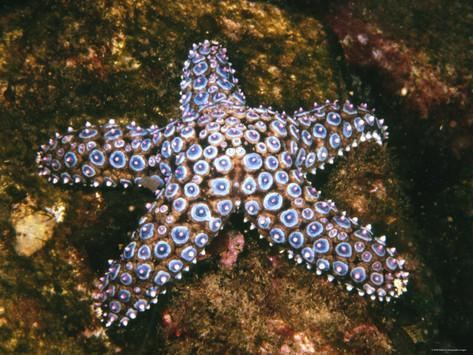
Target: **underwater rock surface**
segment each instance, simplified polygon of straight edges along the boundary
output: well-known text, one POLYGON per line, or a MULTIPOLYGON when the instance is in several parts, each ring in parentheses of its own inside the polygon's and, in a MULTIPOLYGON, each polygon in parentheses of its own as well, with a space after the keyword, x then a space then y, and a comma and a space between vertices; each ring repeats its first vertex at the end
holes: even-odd
MULTIPOLYGON (((447 216, 443 210, 424 213, 416 203, 423 187, 419 182, 414 193, 404 169, 416 169, 404 162, 435 139, 443 154, 439 170, 445 172, 445 162, 460 162, 466 150, 461 140, 451 149, 453 140, 465 136, 468 118, 454 128, 449 120, 439 119, 452 135, 435 134, 427 141, 412 119, 406 124, 398 120, 399 113, 411 110, 410 104, 387 105, 394 92, 358 73, 355 68, 344 66, 349 57, 333 48, 345 49, 327 15, 331 9, 324 6, 291 7, 286 4, 239 1, 122 1, 109 4, 103 0, 83 5, 75 2, 7 3, 0 17, 0 104, 2 144, 0 148, 0 223, 2 230, 0 245, 0 347, 1 352, 143 352, 149 351, 174 353, 222 351, 235 352, 398 352, 408 353, 431 348, 433 339, 443 345, 461 341, 449 334, 438 336, 440 319, 467 325, 467 321, 441 306, 441 297, 452 297, 453 293, 445 293, 452 285, 459 296, 452 301, 468 305, 454 277, 449 285, 436 257, 452 256, 461 244, 458 263, 463 269, 472 243, 463 239, 469 223, 463 223, 473 204, 465 196, 471 189, 471 174, 461 170, 462 180, 449 180, 439 193, 451 213, 447 216), (208 255, 199 271, 164 297, 158 306, 126 329, 104 332, 91 310, 92 280, 101 273, 108 258, 115 258, 128 239, 127 232, 134 229, 146 203, 154 199, 149 193, 78 189, 56 189, 35 175, 35 150, 56 130, 65 131, 68 125, 80 126, 87 120, 101 125, 111 117, 122 123, 135 119, 140 125, 163 124, 178 115, 177 94, 181 64, 189 45, 204 38, 214 38, 227 46, 250 104, 262 103, 280 109, 295 109, 329 98, 349 98, 352 90, 382 113, 394 135, 385 149, 367 146, 334 167, 322 187, 323 195, 334 199, 346 209, 375 224, 376 230, 390 235, 413 272, 411 288, 402 301, 387 306, 373 305, 295 266, 279 255, 268 255, 257 235, 245 234, 244 248, 229 272, 220 266, 221 248, 208 255), (30 194, 39 209, 63 201, 67 214, 45 246, 28 257, 19 257, 14 249, 15 232, 10 217, 14 204, 23 203, 30 194), (414 132, 421 137, 417 146, 401 141, 402 132, 414 132), (438 217, 441 232, 436 232, 432 220, 438 217), (347 77, 359 75, 353 83, 347 77)), ((460 95, 463 91, 442 76, 440 80, 460 95)), ((375 23, 376 8, 367 14, 355 13, 375 23)), ((413 55, 412 44, 406 42, 407 56, 413 55)), ((430 100, 422 108, 430 118, 430 100)), ((460 112, 466 112, 470 101, 466 98, 460 112)), ((417 5, 429 14, 429 3, 417 5)), ((238 220, 230 228, 238 231, 238 220)), ((456 71, 463 64, 452 64, 456 71)))

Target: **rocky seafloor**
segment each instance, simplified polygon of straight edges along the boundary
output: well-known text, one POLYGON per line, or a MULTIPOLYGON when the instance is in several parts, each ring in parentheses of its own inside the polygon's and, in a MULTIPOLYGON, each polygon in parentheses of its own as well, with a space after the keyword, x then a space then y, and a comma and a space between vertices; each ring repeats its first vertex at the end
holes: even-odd
POLYGON ((468 349, 468 336, 473 333, 473 288, 469 287, 473 272, 472 201, 472 64, 471 33, 473 10, 469 1, 431 1, 401 2, 364 0, 355 2, 215 1, 6 1, 0 7, 0 353, 385 353, 422 353, 437 349, 468 349), (105 330, 93 315, 91 295, 94 279, 104 271, 107 259, 116 258, 152 195, 148 191, 93 190, 52 186, 36 175, 35 152, 54 132, 89 121, 100 124, 113 117, 122 123, 132 119, 143 125, 162 124, 178 115, 178 86, 182 63, 191 44, 209 37, 226 45, 250 105, 269 105, 288 112, 328 99, 347 98, 375 106, 390 127, 391 139, 383 148, 368 143, 315 180, 323 193, 388 236, 407 262, 411 277, 408 293, 390 304, 374 304, 299 267, 268 248, 257 236, 240 230, 241 221, 236 217, 196 270, 127 328, 105 330))

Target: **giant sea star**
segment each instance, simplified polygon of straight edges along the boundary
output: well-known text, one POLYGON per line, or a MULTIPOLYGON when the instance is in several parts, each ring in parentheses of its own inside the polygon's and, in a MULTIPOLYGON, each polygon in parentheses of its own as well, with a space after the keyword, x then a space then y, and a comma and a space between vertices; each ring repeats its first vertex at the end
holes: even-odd
POLYGON ((326 102, 307 111, 297 110, 293 117, 263 107, 251 108, 245 104, 245 96, 239 88, 225 49, 216 42, 205 41, 193 46, 183 67, 180 106, 182 117, 161 128, 155 126, 145 129, 133 123, 121 128, 113 119, 101 127, 88 124, 81 130, 70 129, 65 135, 58 134, 41 148, 37 159, 41 175, 47 175, 51 182, 92 186, 147 186, 155 191, 156 199, 142 218, 128 245, 124 249, 119 260, 110 262, 109 269, 100 280, 95 296, 99 316, 108 326, 116 322, 123 326, 149 308, 167 288, 195 263, 199 254, 204 254, 206 246, 217 236, 232 213, 241 210, 249 222, 269 244, 287 253, 288 257, 332 281, 336 279, 345 284, 348 290, 356 289, 360 295, 367 295, 374 300, 389 300, 404 293, 409 274, 403 270, 404 260, 396 256, 395 248, 387 247, 385 236, 374 237, 370 225, 362 226, 358 220, 338 211, 332 200, 320 200, 320 194, 305 178, 308 172, 314 173, 361 142, 373 140, 380 144, 387 136, 386 126, 363 104, 357 107, 350 103, 326 102))

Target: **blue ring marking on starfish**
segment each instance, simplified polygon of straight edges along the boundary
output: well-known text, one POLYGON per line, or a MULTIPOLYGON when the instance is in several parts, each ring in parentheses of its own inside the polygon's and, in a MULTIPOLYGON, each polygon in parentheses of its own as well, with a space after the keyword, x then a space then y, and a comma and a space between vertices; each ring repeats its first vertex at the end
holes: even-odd
POLYGON ((383 270, 383 266, 381 262, 377 261, 375 261, 371 266, 371 268, 375 271, 379 272, 379 271, 383 270))
POLYGON ((310 168, 315 164, 316 160, 316 154, 313 152, 309 152, 307 155, 304 163, 306 168, 310 168))
POLYGON ((133 150, 138 150, 138 148, 139 148, 141 144, 141 140, 137 139, 135 139, 131 141, 131 144, 130 144, 133 150))
POLYGON ((282 184, 287 184, 287 183, 289 180, 289 175, 284 171, 277 171, 275 174, 275 179, 277 183, 282 184))
POLYGON ((330 263, 329 261, 325 259, 319 258, 316 263, 317 268, 322 271, 328 271, 330 268, 330 263))
POLYGON ((241 130, 237 128, 231 127, 233 128, 228 129, 226 133, 227 138, 230 139, 237 138, 241 138, 243 134, 241 130))
POLYGON ((215 133, 210 134, 208 138, 209 145, 210 144, 216 146, 221 144, 224 140, 225 139, 223 135, 222 134, 218 132, 213 132, 215 133))
POLYGON ((297 231, 295 231, 291 233, 288 238, 288 241, 291 247, 295 248, 293 249, 298 249, 302 247, 304 243, 304 238, 303 234, 297 231))
POLYGON ((310 133, 306 130, 303 130, 301 134, 302 142, 306 145, 310 147, 313 143, 312 137, 310 133))
POLYGON ((144 260, 151 258, 151 250, 149 246, 145 244, 146 245, 142 245, 138 250, 137 255, 139 259, 144 260))
POLYGON ((192 161, 196 161, 197 160, 202 156, 202 147, 198 144, 192 144, 189 148, 186 153, 187 158, 192 161))
POLYGON ((185 140, 189 140, 191 138, 195 136, 195 130, 190 126, 189 126, 182 128, 182 129, 180 133, 181 137, 185 140))
POLYGON ((361 267, 356 267, 353 269, 352 270, 350 274, 351 278, 356 282, 359 283, 363 282, 366 278, 366 272, 364 268, 360 266, 361 267))
POLYGON ((194 98, 193 100, 196 105, 201 106, 206 105, 208 102, 209 95, 207 92, 203 91, 204 92, 199 92, 194 98))
POLYGON ((273 133, 277 136, 282 138, 287 136, 287 130, 285 126, 282 122, 278 121, 274 121, 270 123, 270 128, 273 133))
POLYGON ((275 193, 270 193, 265 196, 263 202, 263 208, 269 211, 276 211, 282 208, 283 200, 282 196, 278 193, 273 192, 275 193))
POLYGON ((341 123, 341 115, 336 112, 329 112, 327 115, 327 121, 330 125, 337 126, 341 123))
POLYGON ((375 121, 375 117, 372 115, 368 113, 366 114, 365 114, 363 118, 364 118, 364 119, 368 125, 373 126, 375 121))
POLYGON ((270 136, 265 139, 266 146, 267 144, 268 150, 272 153, 277 153, 281 149, 281 145, 280 141, 277 137, 273 136, 270 136))
POLYGON ((209 221, 211 217, 211 213, 209 208, 207 204, 203 203, 197 203, 192 206, 191 211, 191 217, 194 221, 198 222, 209 221))
POLYGON ((341 242, 343 243, 339 243, 335 248, 335 251, 338 256, 346 258, 350 258, 352 255, 352 248, 350 244, 346 242, 341 242))
POLYGON ((306 247, 301 250, 301 254, 304 260, 309 263, 313 263, 315 259, 315 254, 312 248, 308 247, 306 247))
MULTIPOLYGON (((198 76, 202 75, 207 71, 208 67, 207 63, 204 61, 202 61, 194 66, 193 69, 194 74, 198 76)), ((206 54, 202 53, 200 53, 204 55, 206 54)))
POLYGON ((232 212, 233 208, 233 202, 230 200, 222 200, 217 203, 217 210, 220 215, 225 216, 229 215, 232 212))
POLYGON ((382 285, 384 281, 384 277, 381 273, 373 272, 370 276, 370 280, 373 284, 377 286, 381 286, 382 285))
POLYGON ((147 138, 148 139, 144 139, 141 143, 141 147, 142 151, 146 151, 145 152, 149 150, 150 149, 152 144, 151 143, 151 139, 147 138))
POLYGON ((153 281, 154 281, 155 284, 159 286, 163 286, 171 279, 171 275, 168 272, 161 270, 156 273, 156 274, 153 281))
POLYGON ((172 259, 168 264, 168 269, 173 273, 177 273, 181 271, 184 265, 182 261, 177 259, 172 259))
POLYGON ((150 238, 154 235, 154 224, 152 223, 148 223, 144 224, 140 227, 139 234, 141 240, 146 240, 150 238))
POLYGON ((204 88, 206 87, 208 82, 206 78, 203 76, 199 76, 193 81, 193 85, 195 90, 199 90, 204 88))
POLYGON ((194 165, 193 169, 195 174, 198 175, 207 175, 210 171, 210 167, 207 161, 203 160, 198 160, 194 165))
POLYGON ((184 186, 184 195, 188 198, 192 199, 198 197, 200 194, 200 189, 198 185, 192 182, 185 185, 184 186))
POLYGON ((105 141, 106 140, 113 140, 117 138, 122 136, 122 132, 120 129, 116 128, 112 128, 104 134, 105 141))
POLYGON ((371 261, 372 259, 372 254, 368 251, 364 251, 361 256, 362 261, 366 262, 367 263, 371 261))
POLYGON ((324 146, 323 146, 319 148, 317 152, 317 159, 320 161, 324 161, 328 156, 328 151, 326 147, 324 146))
POLYGON ((299 220, 298 212, 294 209, 289 209, 287 210, 282 212, 280 216, 280 220, 283 224, 285 226, 289 228, 294 227, 298 224, 299 220))
POLYGON ((322 214, 328 214, 330 210, 330 205, 326 202, 322 201, 318 201, 320 202, 315 203, 315 208, 317 211, 318 212, 322 214))
POLYGON ((397 259, 396 259, 392 257, 388 257, 386 260, 386 265, 389 269, 394 271, 395 270, 398 268, 398 263, 397 259))
POLYGON ((121 151, 115 151, 110 155, 109 160, 109 161, 112 167, 118 169, 124 168, 126 164, 126 158, 125 154, 121 151))
POLYGON ((305 159, 306 155, 306 152, 304 148, 301 148, 297 154, 295 161, 295 163, 296 167, 300 167, 303 163, 305 159))
POLYGON ((354 125, 356 130, 361 133, 364 131, 365 127, 365 123, 360 117, 356 117, 354 120, 354 125))
POLYGON ((181 197, 180 197, 173 201, 173 209, 177 212, 183 212, 187 207, 187 200, 181 197))
POLYGON ((229 172, 233 167, 233 165, 229 157, 227 156, 219 156, 219 157, 215 159, 213 164, 214 164, 215 169, 220 173, 224 174, 229 172))
POLYGON ((265 168, 271 171, 275 171, 279 166, 279 162, 277 158, 276 157, 271 155, 272 156, 267 156, 264 163, 265 168))
POLYGON ((139 299, 138 301, 134 303, 134 308, 139 311, 142 312, 143 312, 147 309, 148 303, 147 301, 143 299, 139 299))
POLYGON ((358 238, 368 242, 372 240, 371 234, 365 229, 359 229, 354 232, 354 235, 358 238))
POLYGON ((131 295, 130 291, 129 291, 125 289, 122 289, 118 291, 118 295, 117 296, 120 301, 126 303, 131 299, 131 295))
POLYGON ((154 254, 157 259, 165 259, 170 255, 171 251, 171 246, 166 242, 161 240, 156 243, 154 247, 154 254))
POLYGON ((365 248, 365 244, 363 242, 359 241, 358 241, 354 243, 354 247, 355 251, 359 253, 363 252, 363 251, 365 248))
POLYGON ((271 218, 270 218, 267 216, 258 216, 257 220, 257 224, 259 228, 264 229, 268 229, 271 225, 271 218))
POLYGON ((227 196, 230 192, 230 181, 226 178, 218 178, 211 180, 210 185, 211 189, 210 193, 215 196, 227 196))
POLYGON ((171 237, 175 244, 177 245, 181 245, 185 244, 189 240, 190 232, 188 228, 184 226, 177 226, 171 229, 171 237))
POLYGON ((319 238, 321 239, 317 239, 314 243, 313 245, 315 253, 322 254, 327 253, 330 249, 330 244, 328 240, 324 238, 319 238))
POLYGON ((220 78, 218 79, 217 80, 217 84, 221 89, 226 90, 231 90, 233 88, 233 84, 227 80, 220 78))
POLYGON ((95 176, 96 174, 95 169, 91 166, 87 164, 84 164, 82 168, 82 173, 84 176, 89 178, 95 176))
POLYGON ((177 153, 181 152, 184 145, 184 140, 180 137, 175 137, 171 142, 171 147, 174 152, 177 153))
POLYGON ((379 256, 381 257, 385 256, 386 252, 386 250, 382 244, 376 243, 371 246, 372 250, 379 256))
POLYGON ((292 166, 293 161, 291 156, 288 152, 284 151, 280 156, 280 160, 282 167, 289 168, 292 166))
POLYGON ((133 257, 136 247, 136 242, 131 242, 124 248, 123 253, 123 258, 127 259, 131 259, 133 257))
POLYGON ((141 280, 147 280, 149 277, 152 269, 150 265, 145 263, 144 264, 140 264, 136 269, 136 273, 137 277, 141 280))
POLYGON ((311 238, 315 238, 320 235, 323 231, 324 229, 323 225, 319 222, 317 221, 313 221, 315 222, 310 223, 306 228, 307 235, 311 238))
POLYGON ((259 188, 264 191, 266 191, 270 189, 272 187, 273 183, 273 178, 271 174, 267 172, 263 172, 259 174, 257 179, 258 181, 259 188))
POLYGON ((312 220, 315 214, 311 208, 304 208, 301 214, 302 214, 303 219, 307 220, 308 221, 312 220))
POLYGON ((314 137, 323 139, 324 138, 325 138, 327 134, 327 130, 326 129, 322 124, 318 123, 314 125, 312 134, 313 134, 314 137))
POLYGON ((192 96, 192 92, 189 91, 181 96, 181 98, 180 102, 182 106, 184 106, 188 105, 190 101, 192 96))
POLYGON ((176 167, 175 172, 175 176, 177 180, 182 181, 186 178, 188 174, 187 173, 187 169, 186 167, 181 165, 181 166, 176 167))
POLYGON ((302 193, 302 189, 301 188, 298 184, 294 183, 291 183, 287 185, 286 190, 287 194, 291 197, 293 198, 297 198, 300 197, 302 193))
POLYGON ((89 155, 89 159, 94 165, 99 166, 103 166, 105 159, 104 155, 100 150, 96 149, 94 149, 89 155))
POLYGON ((285 234, 283 230, 279 228, 272 228, 269 233, 271 240, 278 244, 283 244, 285 241, 285 234))
MULTIPOLYGON (((119 148, 123 148, 125 145, 125 141, 122 139, 118 139, 113 142, 114 147, 119 148)), ((78 151, 80 152, 80 145, 78 151)))
POLYGON ((258 143, 260 140, 260 136, 259 132, 253 129, 249 129, 251 130, 247 130, 244 134, 245 137, 248 142, 254 144, 258 143))
POLYGON ((122 273, 120 276, 120 281, 123 285, 127 286, 131 284, 133 280, 132 276, 128 273, 122 273))
POLYGON ((351 223, 349 219, 347 217, 343 216, 335 216, 333 219, 337 224, 338 225, 343 228, 348 229, 351 227, 351 223))
POLYGON ((250 195, 254 193, 256 191, 257 187, 256 183, 252 176, 247 176, 249 177, 246 177, 242 184, 241 188, 243 193, 246 195, 250 195))
MULTIPOLYGON (((171 167, 167 164, 163 162, 160 162, 159 164, 159 168, 163 176, 170 176, 172 173, 171 167)), ((178 164, 177 162, 177 158, 176 160, 176 164, 178 164)))
POLYGON ((110 279, 111 280, 115 280, 118 275, 119 272, 121 268, 120 264, 116 263, 109 268, 109 270, 108 275, 110 279))
POLYGON ((188 246, 182 250, 180 255, 182 259, 188 262, 190 262, 196 258, 197 252, 195 248, 191 246, 188 246))
POLYGON ((146 165, 146 163, 144 159, 141 155, 132 155, 129 161, 129 165, 132 170, 138 172, 139 172, 145 169, 146 165))
POLYGON ((208 235, 205 233, 201 233, 197 234, 194 240, 195 245, 199 248, 202 248, 208 243, 209 239, 208 235))
POLYGON ((227 70, 226 72, 226 68, 219 65, 218 66, 217 64, 216 69, 217 74, 223 78, 227 79, 228 77, 229 76, 227 70))
POLYGON ((67 152, 64 156, 64 163, 67 168, 73 168, 77 163, 77 157, 75 153, 71 152, 67 152))
POLYGON ((216 147, 212 146, 207 146, 204 150, 204 158, 206 158, 208 160, 212 160, 216 157, 218 153, 218 149, 216 147))
POLYGON ((341 144, 341 139, 339 135, 340 134, 334 133, 330 135, 329 142, 330 146, 334 149, 337 149, 341 144))
POLYGON ((260 208, 259 203, 255 200, 249 200, 251 201, 246 201, 244 206, 247 213, 252 216, 257 215, 260 210, 260 208))
POLYGON ((179 185, 175 183, 170 183, 165 190, 165 196, 167 199, 171 199, 176 196, 179 190, 179 185))
POLYGON ((89 128, 85 128, 79 133, 79 137, 83 139, 86 139, 91 138, 97 135, 97 130, 89 128))
POLYGON ((344 122, 343 125, 343 135, 347 138, 351 137, 352 133, 353 133, 353 129, 350 123, 348 122, 344 122))
POLYGON ((163 142, 161 148, 161 153, 162 157, 166 159, 170 158, 171 154, 171 146, 170 142, 166 140, 166 141, 163 142))
POLYGON ((347 264, 341 261, 337 261, 339 260, 333 262, 333 270, 334 274, 340 276, 344 276, 348 274, 349 268, 347 264))
POLYGON ((245 156, 243 160, 245 168, 245 170, 250 172, 255 171, 261 168, 263 164, 263 162, 261 156, 257 153, 250 153, 246 155, 245 156))
POLYGON ((227 97, 228 96, 221 92, 219 92, 218 91, 214 94, 213 99, 213 100, 216 104, 217 103, 226 99, 227 97))
POLYGON ((219 218, 211 218, 209 222, 209 230, 213 232, 217 232, 220 228, 222 225, 222 220, 219 218))

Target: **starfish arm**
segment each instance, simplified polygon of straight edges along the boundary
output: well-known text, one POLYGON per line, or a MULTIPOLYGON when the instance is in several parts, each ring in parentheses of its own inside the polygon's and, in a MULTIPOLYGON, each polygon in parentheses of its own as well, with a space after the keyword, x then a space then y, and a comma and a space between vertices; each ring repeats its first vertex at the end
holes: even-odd
POLYGON ((326 163, 332 164, 338 156, 342 156, 360 143, 369 140, 373 140, 380 144, 388 137, 387 126, 383 125, 385 121, 375 116, 373 110, 369 110, 365 104, 356 107, 348 101, 341 105, 336 102, 327 102, 322 105, 315 104, 313 109, 309 111, 300 110, 295 112, 294 117, 297 128, 292 132, 292 139, 300 146, 296 159, 296 165, 306 172, 315 173, 316 169, 323 169, 326 163))
POLYGON ((227 101, 233 104, 240 105, 245 105, 245 96, 237 84, 238 80, 235 76, 235 71, 229 61, 226 48, 214 41, 206 40, 198 44, 194 44, 183 67, 180 86, 181 91, 180 108, 183 114, 184 122, 188 116, 193 117, 205 107, 211 105, 227 101))
MULTIPOLYGON (((61 183, 70 185, 77 184, 96 187, 103 186, 113 187, 119 185, 126 187, 133 185, 150 184, 156 189, 164 185, 165 181, 171 173, 171 169, 168 163, 171 149, 162 146, 163 136, 163 130, 153 127, 146 129, 141 128, 133 122, 126 126, 121 126, 110 120, 106 125, 96 126, 87 123, 84 128, 77 130, 69 128, 67 133, 63 135, 57 133, 47 144, 42 145, 37 157, 37 162, 40 175, 47 176, 52 183, 61 183)), ((168 131, 173 129, 172 125, 168 125, 164 131, 168 131)))
POLYGON ((232 170, 232 161, 224 155, 216 156, 218 149, 210 146, 203 150, 196 144, 188 146, 186 158, 178 164, 182 169, 173 175, 153 205, 140 221, 140 225, 132 236, 132 241, 127 245, 118 261, 111 261, 109 271, 101 278, 95 297, 101 318, 109 325, 117 321, 122 325, 126 325, 141 312, 149 308, 150 304, 157 302, 158 294, 165 292, 169 285, 181 278, 183 272, 188 271, 196 261, 199 254, 205 254, 205 247, 216 236, 232 212, 239 206, 239 202, 232 191, 231 180, 225 176, 232 170), (210 178, 210 165, 213 171, 210 178))
POLYGON ((392 297, 397 297, 405 291, 408 273, 403 270, 404 261, 396 255, 395 249, 387 247, 385 237, 374 237, 370 225, 361 226, 356 218, 349 218, 344 212, 339 214, 333 201, 322 201, 317 190, 303 182, 302 173, 296 169, 288 172, 280 170, 272 177, 266 176, 266 187, 273 185, 263 193, 257 193, 246 200, 243 211, 252 224, 252 228, 256 227, 261 237, 266 239, 271 246, 277 246, 286 251, 289 259, 293 259, 299 264, 306 265, 308 269, 315 269, 318 275, 326 274, 330 281, 336 279, 345 284, 348 290, 357 289, 360 295, 368 295, 373 299, 389 301, 392 297))

